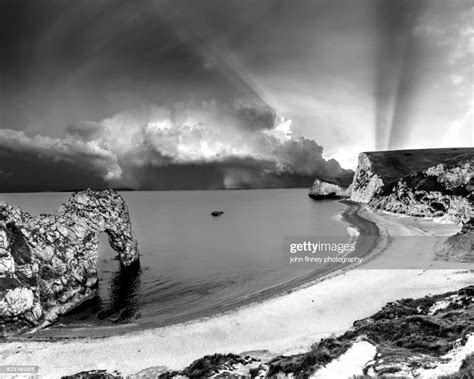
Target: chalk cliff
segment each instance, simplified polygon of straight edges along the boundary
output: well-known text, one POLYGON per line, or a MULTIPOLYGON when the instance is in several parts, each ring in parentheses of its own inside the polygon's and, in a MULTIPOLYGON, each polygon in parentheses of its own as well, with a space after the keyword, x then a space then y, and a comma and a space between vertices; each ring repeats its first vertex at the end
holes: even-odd
POLYGON ((387 185, 402 178, 438 165, 461 156, 474 154, 474 148, 447 148, 445 149, 430 149, 408 150, 364 152, 359 155, 358 166, 354 175, 352 186, 351 200, 358 202, 367 203, 387 185))
POLYGON ((474 199, 474 152, 460 155, 438 164, 402 177, 384 186, 372 197, 369 204, 377 209, 382 209, 387 211, 421 217, 443 217, 455 222, 468 222, 474 215, 472 206, 474 199))
POLYGON ((347 188, 337 181, 316 179, 308 194, 314 200, 348 197, 354 202, 368 203, 370 208, 409 216, 437 218, 444 221, 457 223, 463 226, 460 232, 446 240, 443 246, 436 252, 439 258, 452 261, 474 261, 474 148, 449 148, 445 149, 427 149, 371 152, 363 152, 359 156, 357 169, 353 177, 352 184, 347 188))
POLYGON ((118 253, 123 269, 135 264, 139 260, 138 245, 132 229, 128 209, 122 197, 113 190, 98 191, 86 190, 75 194, 53 214, 34 217, 15 206, 0 205, 0 337, 14 335, 46 326, 55 321, 58 315, 63 314, 97 293, 97 259, 99 234, 105 232, 113 249, 118 253))
POLYGON ((472 261, 474 257, 473 247, 474 237, 473 225, 474 221, 474 148, 410 150, 360 153, 359 164, 353 179, 351 200, 368 203, 371 208, 401 214, 418 217, 431 217, 461 224, 463 229, 457 234, 448 239, 438 255, 448 260, 472 261))

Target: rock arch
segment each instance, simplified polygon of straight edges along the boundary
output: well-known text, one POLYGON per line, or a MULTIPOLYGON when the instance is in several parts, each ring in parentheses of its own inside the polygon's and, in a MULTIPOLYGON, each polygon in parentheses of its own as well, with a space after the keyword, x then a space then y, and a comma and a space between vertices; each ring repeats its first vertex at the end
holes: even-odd
POLYGON ((0 336, 7 336, 46 326, 55 321, 57 317, 97 294, 97 258, 99 234, 103 232, 107 233, 111 246, 118 253, 122 268, 126 268, 137 264, 139 259, 138 244, 133 231, 129 213, 126 203, 118 193, 112 190, 99 191, 85 190, 75 194, 53 214, 34 217, 15 206, 0 205, 0 336))

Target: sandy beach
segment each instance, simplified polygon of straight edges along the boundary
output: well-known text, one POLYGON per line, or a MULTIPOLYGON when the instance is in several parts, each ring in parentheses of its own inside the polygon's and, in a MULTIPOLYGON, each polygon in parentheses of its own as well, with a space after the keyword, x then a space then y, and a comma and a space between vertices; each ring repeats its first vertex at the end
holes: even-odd
POLYGON ((0 348, 0 360, 3 365, 38 365, 41 377, 57 377, 86 370, 100 369, 115 370, 125 375, 136 373, 148 367, 164 366, 170 369, 180 369, 206 354, 254 352, 254 355, 271 355, 295 353, 305 351, 313 343, 334 333, 338 334, 350 328, 354 321, 371 315, 388 302, 401 298, 416 297, 459 289, 472 283, 474 278, 473 264, 449 266, 445 263, 433 260, 436 247, 443 239, 459 230, 457 226, 425 220, 374 213, 365 209, 359 209, 359 215, 377 224, 381 237, 365 263, 355 269, 333 273, 322 279, 305 284, 287 293, 215 316, 150 330, 143 330, 110 337, 98 338, 65 339, 52 341, 28 341, 24 339, 3 343, 0 348), (390 269, 392 263, 411 259, 415 253, 417 261, 426 262, 431 269, 390 269), (396 238, 400 236, 429 238, 396 238))

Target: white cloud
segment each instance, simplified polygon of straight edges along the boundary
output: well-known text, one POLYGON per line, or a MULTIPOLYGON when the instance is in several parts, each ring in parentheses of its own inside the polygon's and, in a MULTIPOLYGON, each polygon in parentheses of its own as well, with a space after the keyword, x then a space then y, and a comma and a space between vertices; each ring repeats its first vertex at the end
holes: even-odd
POLYGON ((152 107, 121 112, 99 122, 83 122, 68 126, 66 138, 52 138, 39 135, 29 137, 25 133, 6 129, 0 130, 0 149, 15 155, 23 154, 36 155, 41 159, 69 161, 83 167, 93 168, 106 182, 140 187, 140 183, 127 183, 128 178, 135 178, 134 170, 149 169, 179 165, 202 165, 217 164, 222 166, 225 173, 224 183, 233 183, 243 181, 247 184, 265 174, 312 175, 339 175, 342 171, 336 162, 327 163, 322 156, 322 147, 310 139, 292 137, 291 121, 277 116, 269 109, 249 109, 242 111, 240 107, 218 106, 213 104, 167 109, 152 107))

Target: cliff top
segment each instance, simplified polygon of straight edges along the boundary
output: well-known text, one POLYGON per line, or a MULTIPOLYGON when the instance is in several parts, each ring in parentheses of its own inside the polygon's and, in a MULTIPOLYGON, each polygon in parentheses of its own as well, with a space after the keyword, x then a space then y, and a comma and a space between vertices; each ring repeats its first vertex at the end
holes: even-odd
POLYGON ((448 148, 426 149, 397 150, 385 151, 375 151, 361 153, 370 160, 373 171, 377 172, 378 176, 383 179, 384 183, 388 183, 401 177, 423 170, 459 156, 467 155, 474 159, 474 148, 469 148, 448 148))

